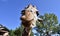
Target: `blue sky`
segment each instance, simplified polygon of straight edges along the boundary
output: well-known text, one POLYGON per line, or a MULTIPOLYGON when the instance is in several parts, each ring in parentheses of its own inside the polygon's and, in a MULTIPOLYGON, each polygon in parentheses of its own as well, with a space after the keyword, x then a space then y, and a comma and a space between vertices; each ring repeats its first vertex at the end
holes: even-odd
POLYGON ((49 13, 53 13, 57 15, 59 23, 60 23, 59 19, 60 21, 60 0, 0 0, 0 24, 4 25, 5 26, 10 29, 14 29, 19 26, 20 26, 21 21, 20 21, 19 17, 20 19, 21 13, 20 15, 21 11, 22 10, 23 10, 25 6, 27 6, 29 4, 35 5, 39 11, 40 14, 49 13))

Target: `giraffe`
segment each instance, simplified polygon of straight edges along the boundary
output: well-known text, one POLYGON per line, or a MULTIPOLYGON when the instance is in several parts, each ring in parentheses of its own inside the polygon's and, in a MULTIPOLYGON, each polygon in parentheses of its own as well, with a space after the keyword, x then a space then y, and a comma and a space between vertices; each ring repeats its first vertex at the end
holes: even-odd
POLYGON ((23 36, 30 36, 31 32, 31 29, 35 27, 36 27, 36 22, 37 20, 42 21, 42 20, 43 19, 39 18, 38 17, 39 14, 37 9, 35 8, 37 7, 30 4, 31 5, 27 5, 29 6, 25 7, 24 11, 23 9, 21 13, 22 14, 21 18, 20 18, 22 22, 23 27, 24 25, 24 29, 22 35, 23 36))

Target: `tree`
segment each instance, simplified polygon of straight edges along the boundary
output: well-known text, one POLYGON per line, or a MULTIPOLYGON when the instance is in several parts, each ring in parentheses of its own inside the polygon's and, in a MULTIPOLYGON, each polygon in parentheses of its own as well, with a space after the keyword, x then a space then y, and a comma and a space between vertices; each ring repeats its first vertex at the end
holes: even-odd
POLYGON ((9 32, 9 36, 15 36, 14 31, 15 30, 10 30, 9 32))
POLYGON ((58 27, 58 32, 56 33, 60 34, 60 23, 58 27))
POLYGON ((14 30, 10 30, 9 33, 10 36, 22 36, 23 26, 21 26, 19 27, 14 30))
POLYGON ((56 15, 52 13, 53 14, 47 14, 47 13, 43 15, 38 16, 43 19, 43 22, 39 23, 37 22, 36 26, 37 24, 36 30, 39 34, 40 33, 41 36, 43 36, 41 34, 45 35, 45 34, 49 35, 50 32, 52 32, 56 33, 58 30, 57 31, 57 26, 56 26, 58 23, 57 16, 56 15))
MULTIPOLYGON (((23 30, 24 28, 22 24, 21 26, 20 26, 14 30, 9 30, 9 35, 12 36, 22 36, 23 30)), ((29 35, 33 36, 34 35, 32 31, 31 30, 31 34, 29 35)))
POLYGON ((23 28, 25 27, 22 26, 17 28, 16 28, 15 32, 14 32, 16 36, 22 36, 23 28))

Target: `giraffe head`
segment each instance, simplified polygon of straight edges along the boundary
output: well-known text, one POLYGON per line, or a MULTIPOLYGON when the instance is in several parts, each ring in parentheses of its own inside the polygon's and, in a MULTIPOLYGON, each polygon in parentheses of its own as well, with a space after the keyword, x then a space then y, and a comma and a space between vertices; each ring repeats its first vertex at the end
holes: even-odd
POLYGON ((25 7, 24 11, 23 9, 21 14, 23 15, 21 17, 22 23, 25 27, 29 25, 29 26, 33 27, 30 25, 36 26, 36 22, 38 19, 38 15, 39 15, 38 11, 35 6, 30 5, 32 4, 28 5, 27 7, 25 7))
POLYGON ((29 5, 26 7, 25 7, 24 11, 23 9, 21 13, 23 18, 21 18, 26 20, 29 19, 30 20, 34 18, 34 15, 38 16, 39 15, 38 11, 35 6, 32 6, 31 4, 29 5))

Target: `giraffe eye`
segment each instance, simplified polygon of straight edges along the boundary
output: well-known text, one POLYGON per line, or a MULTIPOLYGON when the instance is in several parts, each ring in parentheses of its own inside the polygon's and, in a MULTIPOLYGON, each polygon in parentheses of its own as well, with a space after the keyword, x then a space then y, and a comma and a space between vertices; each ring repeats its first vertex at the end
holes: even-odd
POLYGON ((30 12, 33 12, 31 9, 30 12))

